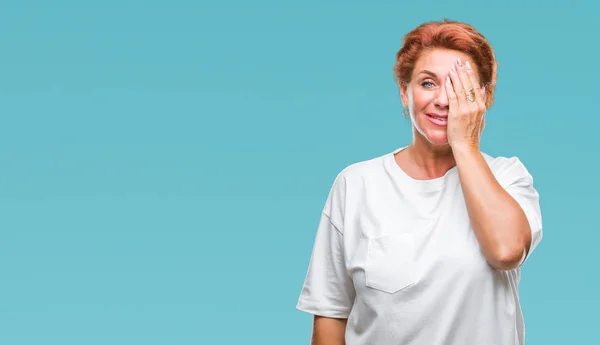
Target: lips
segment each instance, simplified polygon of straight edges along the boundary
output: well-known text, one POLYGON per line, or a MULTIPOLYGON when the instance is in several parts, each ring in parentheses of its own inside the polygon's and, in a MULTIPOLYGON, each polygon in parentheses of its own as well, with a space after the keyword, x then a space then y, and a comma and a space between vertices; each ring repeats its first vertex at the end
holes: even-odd
POLYGON ((426 114, 427 116, 438 119, 447 119, 448 115, 446 114, 447 115, 442 115, 434 113, 430 113, 426 114))
POLYGON ((433 113, 429 113, 425 115, 427 116, 427 118, 434 124, 440 126, 447 126, 447 115, 442 115, 433 113))

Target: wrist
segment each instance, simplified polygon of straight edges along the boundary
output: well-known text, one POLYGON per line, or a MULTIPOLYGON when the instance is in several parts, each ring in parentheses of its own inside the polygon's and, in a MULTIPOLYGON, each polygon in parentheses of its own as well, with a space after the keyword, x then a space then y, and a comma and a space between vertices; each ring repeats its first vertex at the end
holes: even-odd
POLYGON ((451 146, 452 151, 454 157, 457 162, 463 159, 476 156, 481 155, 480 149, 478 145, 466 143, 462 143, 458 145, 456 144, 451 146))

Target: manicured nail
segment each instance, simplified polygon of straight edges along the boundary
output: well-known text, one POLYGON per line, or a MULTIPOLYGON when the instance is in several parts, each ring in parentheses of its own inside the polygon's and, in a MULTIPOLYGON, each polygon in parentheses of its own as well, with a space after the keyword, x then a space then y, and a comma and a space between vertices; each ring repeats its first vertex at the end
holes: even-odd
POLYGON ((451 81, 449 76, 447 76, 446 79, 446 84, 450 86, 451 85, 451 81))
POLYGON ((460 58, 457 58, 457 62, 458 66, 462 66, 462 63, 460 58))
POLYGON ((472 71, 471 65, 469 61, 466 61, 466 67, 468 71, 472 71))

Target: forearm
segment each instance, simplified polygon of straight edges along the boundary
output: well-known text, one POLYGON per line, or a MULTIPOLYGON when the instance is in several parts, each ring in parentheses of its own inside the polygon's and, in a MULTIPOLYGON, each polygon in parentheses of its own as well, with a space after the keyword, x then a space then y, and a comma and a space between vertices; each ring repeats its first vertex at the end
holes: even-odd
POLYGON ((525 214, 519 205, 497 181, 484 158, 477 148, 462 148, 458 149, 452 148, 456 162, 469 217, 477 239, 489 264, 498 269, 512 269, 518 266, 531 242, 531 231, 525 214))
POLYGON ((311 345, 345 345, 345 332, 347 321, 347 319, 340 319, 315 316, 312 337, 311 345))

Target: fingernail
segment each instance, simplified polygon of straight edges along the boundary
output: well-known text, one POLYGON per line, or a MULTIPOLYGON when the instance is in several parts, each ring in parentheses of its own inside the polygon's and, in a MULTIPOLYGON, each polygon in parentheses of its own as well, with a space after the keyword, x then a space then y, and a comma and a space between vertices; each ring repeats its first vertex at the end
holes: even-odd
POLYGON ((462 66, 462 63, 460 58, 457 58, 457 62, 458 66, 462 66))
POLYGON ((471 65, 469 61, 466 61, 466 67, 468 71, 472 71, 471 65))
POLYGON ((451 73, 456 73, 456 69, 455 66, 452 66, 451 71, 451 73))
POLYGON ((449 76, 447 76, 446 79, 446 83, 449 85, 451 85, 451 81, 449 76))

